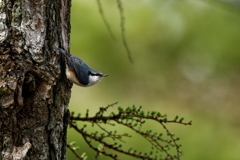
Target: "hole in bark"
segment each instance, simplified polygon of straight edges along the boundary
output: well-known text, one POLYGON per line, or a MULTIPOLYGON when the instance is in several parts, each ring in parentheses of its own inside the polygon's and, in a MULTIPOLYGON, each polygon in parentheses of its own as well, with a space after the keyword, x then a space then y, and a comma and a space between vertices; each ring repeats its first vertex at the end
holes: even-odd
POLYGON ((27 98, 31 96, 36 90, 38 83, 38 77, 32 73, 28 72, 25 75, 24 83, 23 85, 22 92, 22 96, 25 98, 27 98))

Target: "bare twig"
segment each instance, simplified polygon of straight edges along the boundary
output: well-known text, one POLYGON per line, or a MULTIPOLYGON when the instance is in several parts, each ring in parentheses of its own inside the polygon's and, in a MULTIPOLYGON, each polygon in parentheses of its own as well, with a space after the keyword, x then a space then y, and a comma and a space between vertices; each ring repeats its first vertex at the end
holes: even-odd
POLYGON ((106 19, 103 9, 102 5, 100 0, 96 0, 97 2, 98 7, 99 11, 100 14, 104 22, 104 24, 105 24, 110 35, 113 40, 116 41, 114 36, 111 30, 111 28, 106 19))
POLYGON ((133 61, 130 50, 128 46, 128 45, 125 34, 125 22, 124 11, 123 6, 121 0, 116 0, 117 2, 120 15, 120 23, 121 21, 120 25, 121 29, 121 33, 122 41, 126 49, 128 56, 129 59, 132 64, 133 62, 133 61))

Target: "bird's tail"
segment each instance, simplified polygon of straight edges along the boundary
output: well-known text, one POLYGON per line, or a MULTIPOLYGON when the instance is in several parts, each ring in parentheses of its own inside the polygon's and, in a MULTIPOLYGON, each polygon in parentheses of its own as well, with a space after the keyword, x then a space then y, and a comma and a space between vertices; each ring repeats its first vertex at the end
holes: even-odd
POLYGON ((67 63, 69 68, 73 68, 72 63, 71 56, 68 56, 64 49, 59 48, 59 51, 66 57, 67 63))
POLYGON ((63 49, 59 48, 59 50, 67 59, 68 57, 66 53, 63 49))

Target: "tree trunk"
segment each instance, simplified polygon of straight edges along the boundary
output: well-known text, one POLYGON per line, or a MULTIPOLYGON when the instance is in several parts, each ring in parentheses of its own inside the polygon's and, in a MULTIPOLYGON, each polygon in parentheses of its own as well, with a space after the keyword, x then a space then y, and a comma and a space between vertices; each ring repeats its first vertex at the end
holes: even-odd
POLYGON ((69 47, 70 21, 70 10, 71 0, 0 0, 0 159, 7 160, 15 159, 20 160, 24 159, 29 160, 50 160, 48 159, 59 160, 66 159, 65 155, 66 149, 66 136, 69 113, 67 106, 70 96, 70 90, 73 84, 66 82, 64 57, 60 55, 58 49, 60 47, 68 51, 69 47))

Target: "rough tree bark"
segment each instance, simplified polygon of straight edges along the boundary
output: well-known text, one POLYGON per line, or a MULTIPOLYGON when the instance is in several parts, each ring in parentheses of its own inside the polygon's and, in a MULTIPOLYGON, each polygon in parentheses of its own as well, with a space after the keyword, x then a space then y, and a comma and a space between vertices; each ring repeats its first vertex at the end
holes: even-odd
POLYGON ((65 159, 66 145, 66 135, 69 113, 67 106, 70 96, 70 91, 72 84, 67 82, 64 71, 65 67, 64 59, 59 53, 58 48, 61 47, 68 51, 69 47, 70 21, 70 10, 71 0, 0 0, 0 159, 8 160, 15 159, 20 160, 24 159, 29 160, 50 160, 48 159, 60 160, 65 159))

